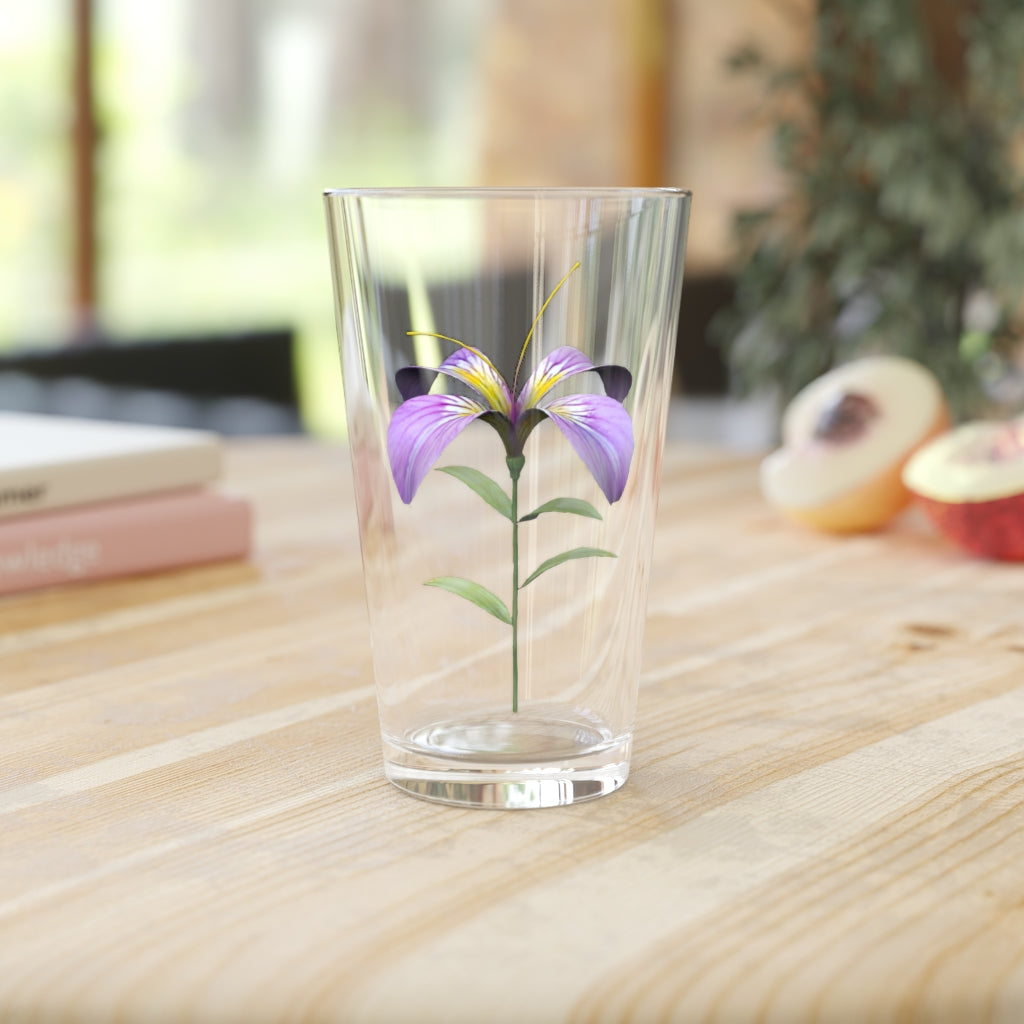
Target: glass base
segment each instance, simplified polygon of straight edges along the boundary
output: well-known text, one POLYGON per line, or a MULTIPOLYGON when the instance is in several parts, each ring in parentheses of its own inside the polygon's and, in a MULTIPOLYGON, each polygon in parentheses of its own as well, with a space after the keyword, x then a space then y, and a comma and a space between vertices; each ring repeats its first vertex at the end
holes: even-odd
POLYGON ((403 791, 420 798, 453 805, 500 809, 520 809, 560 806, 597 798, 619 789, 628 777, 631 737, 613 737, 608 729, 579 714, 551 718, 525 712, 504 714, 442 720, 411 731, 401 738, 384 736, 385 771, 388 779, 403 791))

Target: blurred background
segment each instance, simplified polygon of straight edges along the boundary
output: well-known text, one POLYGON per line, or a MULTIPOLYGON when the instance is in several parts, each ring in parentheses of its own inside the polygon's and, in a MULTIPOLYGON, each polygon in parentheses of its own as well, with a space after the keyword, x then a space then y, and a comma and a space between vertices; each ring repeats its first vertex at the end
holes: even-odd
POLYGON ((321 192, 325 187, 384 185, 675 185, 695 192, 680 331, 673 430, 742 447, 767 443, 780 402, 824 368, 865 350, 895 350, 928 361, 957 395, 958 411, 1021 406, 1020 298, 1024 282, 1024 189, 1022 183, 1024 7, 1018 0, 353 0, 0 0, 0 407, 208 425, 227 433, 344 432, 321 192))

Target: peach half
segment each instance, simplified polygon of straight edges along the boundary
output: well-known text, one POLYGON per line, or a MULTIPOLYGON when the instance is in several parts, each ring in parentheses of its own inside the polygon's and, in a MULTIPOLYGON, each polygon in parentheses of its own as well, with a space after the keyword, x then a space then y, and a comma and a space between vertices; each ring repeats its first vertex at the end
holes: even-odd
POLYGON ((912 497, 900 478, 903 465, 916 449, 950 425, 945 395, 933 374, 917 362, 902 357, 881 355, 859 358, 827 372, 797 394, 787 408, 782 419, 782 446, 761 463, 761 486, 766 499, 788 519, 819 530, 840 533, 867 531, 881 527, 910 503, 912 497))
POLYGON ((972 554, 1000 560, 1024 560, 1024 417, 1006 422, 980 421, 966 424, 934 440, 919 451, 908 461, 903 472, 904 483, 918 498, 926 513, 940 533, 972 554))

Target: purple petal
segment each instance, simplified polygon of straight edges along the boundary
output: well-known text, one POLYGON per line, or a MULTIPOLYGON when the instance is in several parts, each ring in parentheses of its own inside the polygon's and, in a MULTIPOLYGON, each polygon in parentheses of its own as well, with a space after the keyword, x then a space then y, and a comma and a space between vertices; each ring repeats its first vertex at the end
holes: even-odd
POLYGON ((571 346, 562 346, 541 360, 521 389, 515 407, 516 419, 528 408, 537 407, 546 394, 556 385, 569 377, 583 372, 594 371, 600 376, 608 396, 621 402, 629 392, 632 381, 631 375, 626 368, 616 365, 595 366, 583 352, 571 346))
POLYGON ((388 427, 388 454, 393 476, 400 496, 404 503, 409 504, 420 484, 442 452, 470 422, 488 411, 481 403, 462 396, 441 394, 416 396, 401 404, 395 411, 388 427))
POLYGON ((631 419, 621 404, 615 399, 602 395, 578 394, 555 399, 544 404, 543 411, 555 423, 588 468, 610 503, 617 501, 622 495, 627 482, 634 444, 631 419))
POLYGON ((510 415, 512 408, 512 397, 511 392, 504 378, 484 355, 474 348, 460 348, 445 360, 439 368, 439 372, 464 382, 474 389, 483 397, 489 408, 505 415, 510 415))
POLYGON ((436 369, 414 366, 403 367, 396 374, 396 383, 404 400, 426 394, 439 373, 467 384, 478 392, 485 400, 489 408, 508 416, 512 408, 512 395, 506 381, 493 365, 479 350, 469 347, 459 348, 436 369))

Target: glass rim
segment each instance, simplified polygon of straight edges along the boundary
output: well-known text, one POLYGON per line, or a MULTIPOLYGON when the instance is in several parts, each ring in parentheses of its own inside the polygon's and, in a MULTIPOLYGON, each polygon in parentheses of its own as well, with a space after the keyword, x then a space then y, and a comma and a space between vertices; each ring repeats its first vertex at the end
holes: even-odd
POLYGON ((558 186, 373 186, 369 187, 350 187, 324 188, 324 198, 424 198, 428 197, 449 198, 495 198, 518 199, 549 198, 582 198, 586 199, 609 198, 692 198, 691 190, 671 186, 657 187, 603 186, 590 187, 558 186))

